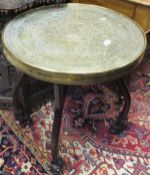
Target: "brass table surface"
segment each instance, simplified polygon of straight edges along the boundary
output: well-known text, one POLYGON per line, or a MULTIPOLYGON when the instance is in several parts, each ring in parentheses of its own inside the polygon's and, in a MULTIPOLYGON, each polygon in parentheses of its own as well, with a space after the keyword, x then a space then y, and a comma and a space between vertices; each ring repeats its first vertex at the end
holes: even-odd
POLYGON ((76 85, 109 81, 122 76, 133 69, 141 62, 146 46, 146 38, 144 33, 138 25, 126 16, 112 10, 98 6, 74 3, 62 5, 59 7, 50 7, 52 6, 43 7, 26 12, 13 19, 5 28, 2 35, 2 41, 4 49, 4 53, 8 60, 20 70, 36 78, 46 81, 63 84, 71 84, 76 85))

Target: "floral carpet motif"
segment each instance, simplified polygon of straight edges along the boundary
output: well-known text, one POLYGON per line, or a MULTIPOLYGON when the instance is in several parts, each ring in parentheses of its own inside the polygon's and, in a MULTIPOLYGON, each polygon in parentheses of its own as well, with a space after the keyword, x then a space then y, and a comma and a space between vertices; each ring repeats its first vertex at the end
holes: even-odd
POLYGON ((33 175, 45 175, 45 172, 42 167, 36 160, 36 159, 27 148, 24 144, 21 143, 10 129, 5 123, 1 117, 0 118, 0 175, 30 175, 28 174, 33 175))
MULTIPOLYGON (((134 71, 130 86, 130 91, 132 102, 129 117, 128 129, 119 135, 113 135, 109 133, 105 123, 102 121, 96 122, 96 131, 91 127, 92 123, 84 124, 84 119, 93 117, 100 118, 104 118, 106 115, 114 118, 118 113, 120 107, 119 104, 119 100, 111 87, 102 85, 79 87, 70 87, 66 96, 65 101, 60 144, 60 153, 65 162, 64 169, 64 175, 150 175, 150 48, 148 44, 148 48, 142 64, 134 71)), ((1 141, 1 145, 0 170, 4 169, 5 165, 9 169, 13 167, 9 174, 13 174, 14 168, 13 164, 18 160, 18 164, 14 166, 18 169, 18 174, 26 173, 24 169, 30 169, 30 174, 38 173, 42 175, 45 171, 50 174, 50 168, 49 163, 51 159, 51 133, 53 118, 53 102, 50 102, 32 115, 33 122, 33 126, 22 129, 15 120, 12 114, 7 111, 1 111, 1 141), (17 140, 12 132, 12 130, 24 144, 17 140), (4 150, 8 150, 10 146, 10 151, 3 152, 4 150), (38 162, 41 164, 44 169, 44 171, 38 163, 38 162), (4 123, 4 120, 9 127, 9 129, 4 123), (7 154, 10 154, 9 159, 7 154)))

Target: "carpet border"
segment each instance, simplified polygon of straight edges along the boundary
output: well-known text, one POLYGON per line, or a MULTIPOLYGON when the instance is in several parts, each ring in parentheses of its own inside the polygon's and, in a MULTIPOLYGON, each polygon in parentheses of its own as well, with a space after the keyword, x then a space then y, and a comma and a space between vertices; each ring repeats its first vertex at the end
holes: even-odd
POLYGON ((0 117, 2 117, 5 122, 8 126, 13 132, 20 141, 30 150, 33 155, 41 165, 48 175, 52 175, 51 171, 50 173, 49 162, 47 158, 38 147, 38 146, 31 138, 26 135, 26 134, 19 125, 15 122, 13 120, 11 114, 12 116, 12 113, 8 111, 4 111, 0 110, 0 117))

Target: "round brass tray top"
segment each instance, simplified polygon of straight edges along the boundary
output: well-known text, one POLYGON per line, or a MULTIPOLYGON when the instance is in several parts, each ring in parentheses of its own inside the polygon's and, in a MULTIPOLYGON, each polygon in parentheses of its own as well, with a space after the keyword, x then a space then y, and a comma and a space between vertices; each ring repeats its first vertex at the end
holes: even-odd
POLYGON ((28 5, 34 2, 36 0, 0 0, 0 10, 5 10, 3 11, 7 10, 7 11, 11 10, 15 10, 21 8, 26 7, 26 5, 28 5))
POLYGON ((122 76, 129 72, 141 62, 146 46, 146 38, 144 33, 140 27, 137 24, 127 17, 119 13, 109 9, 98 6, 74 3, 66 4, 59 7, 54 7, 50 6, 38 8, 24 13, 13 19, 5 28, 2 35, 2 38, 4 53, 8 60, 19 69, 28 74, 36 78, 55 83, 76 85, 109 81, 122 76))

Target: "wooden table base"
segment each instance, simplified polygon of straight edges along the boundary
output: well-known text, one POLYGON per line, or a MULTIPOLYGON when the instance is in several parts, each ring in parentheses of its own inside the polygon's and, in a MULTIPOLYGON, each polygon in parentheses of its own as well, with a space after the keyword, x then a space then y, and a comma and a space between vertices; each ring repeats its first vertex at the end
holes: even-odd
POLYGON ((117 84, 118 88, 118 96, 123 103, 124 101, 124 105, 122 110, 118 116, 117 116, 116 120, 108 120, 108 121, 110 125, 110 133, 115 134, 120 134, 122 132, 127 129, 128 115, 131 104, 131 99, 127 84, 125 78, 122 78, 115 82, 117 84))
MULTIPOLYGON (((61 126, 63 115, 64 98, 65 94, 66 86, 61 85, 57 84, 54 84, 54 102, 55 106, 54 113, 54 118, 52 131, 51 144, 52 159, 51 166, 51 171, 55 173, 62 173, 63 175, 63 166, 64 162, 63 161, 59 155, 59 140, 61 128, 61 126)), ((109 132, 113 134, 119 134, 125 130, 127 129, 128 117, 128 113, 130 108, 131 102, 130 94, 128 88, 126 81, 125 82, 124 78, 122 78, 112 83, 117 84, 118 88, 118 92, 117 92, 119 97, 124 104, 124 106, 122 110, 119 115, 119 116, 116 117, 116 120, 108 120, 109 126, 110 124, 109 132)))

